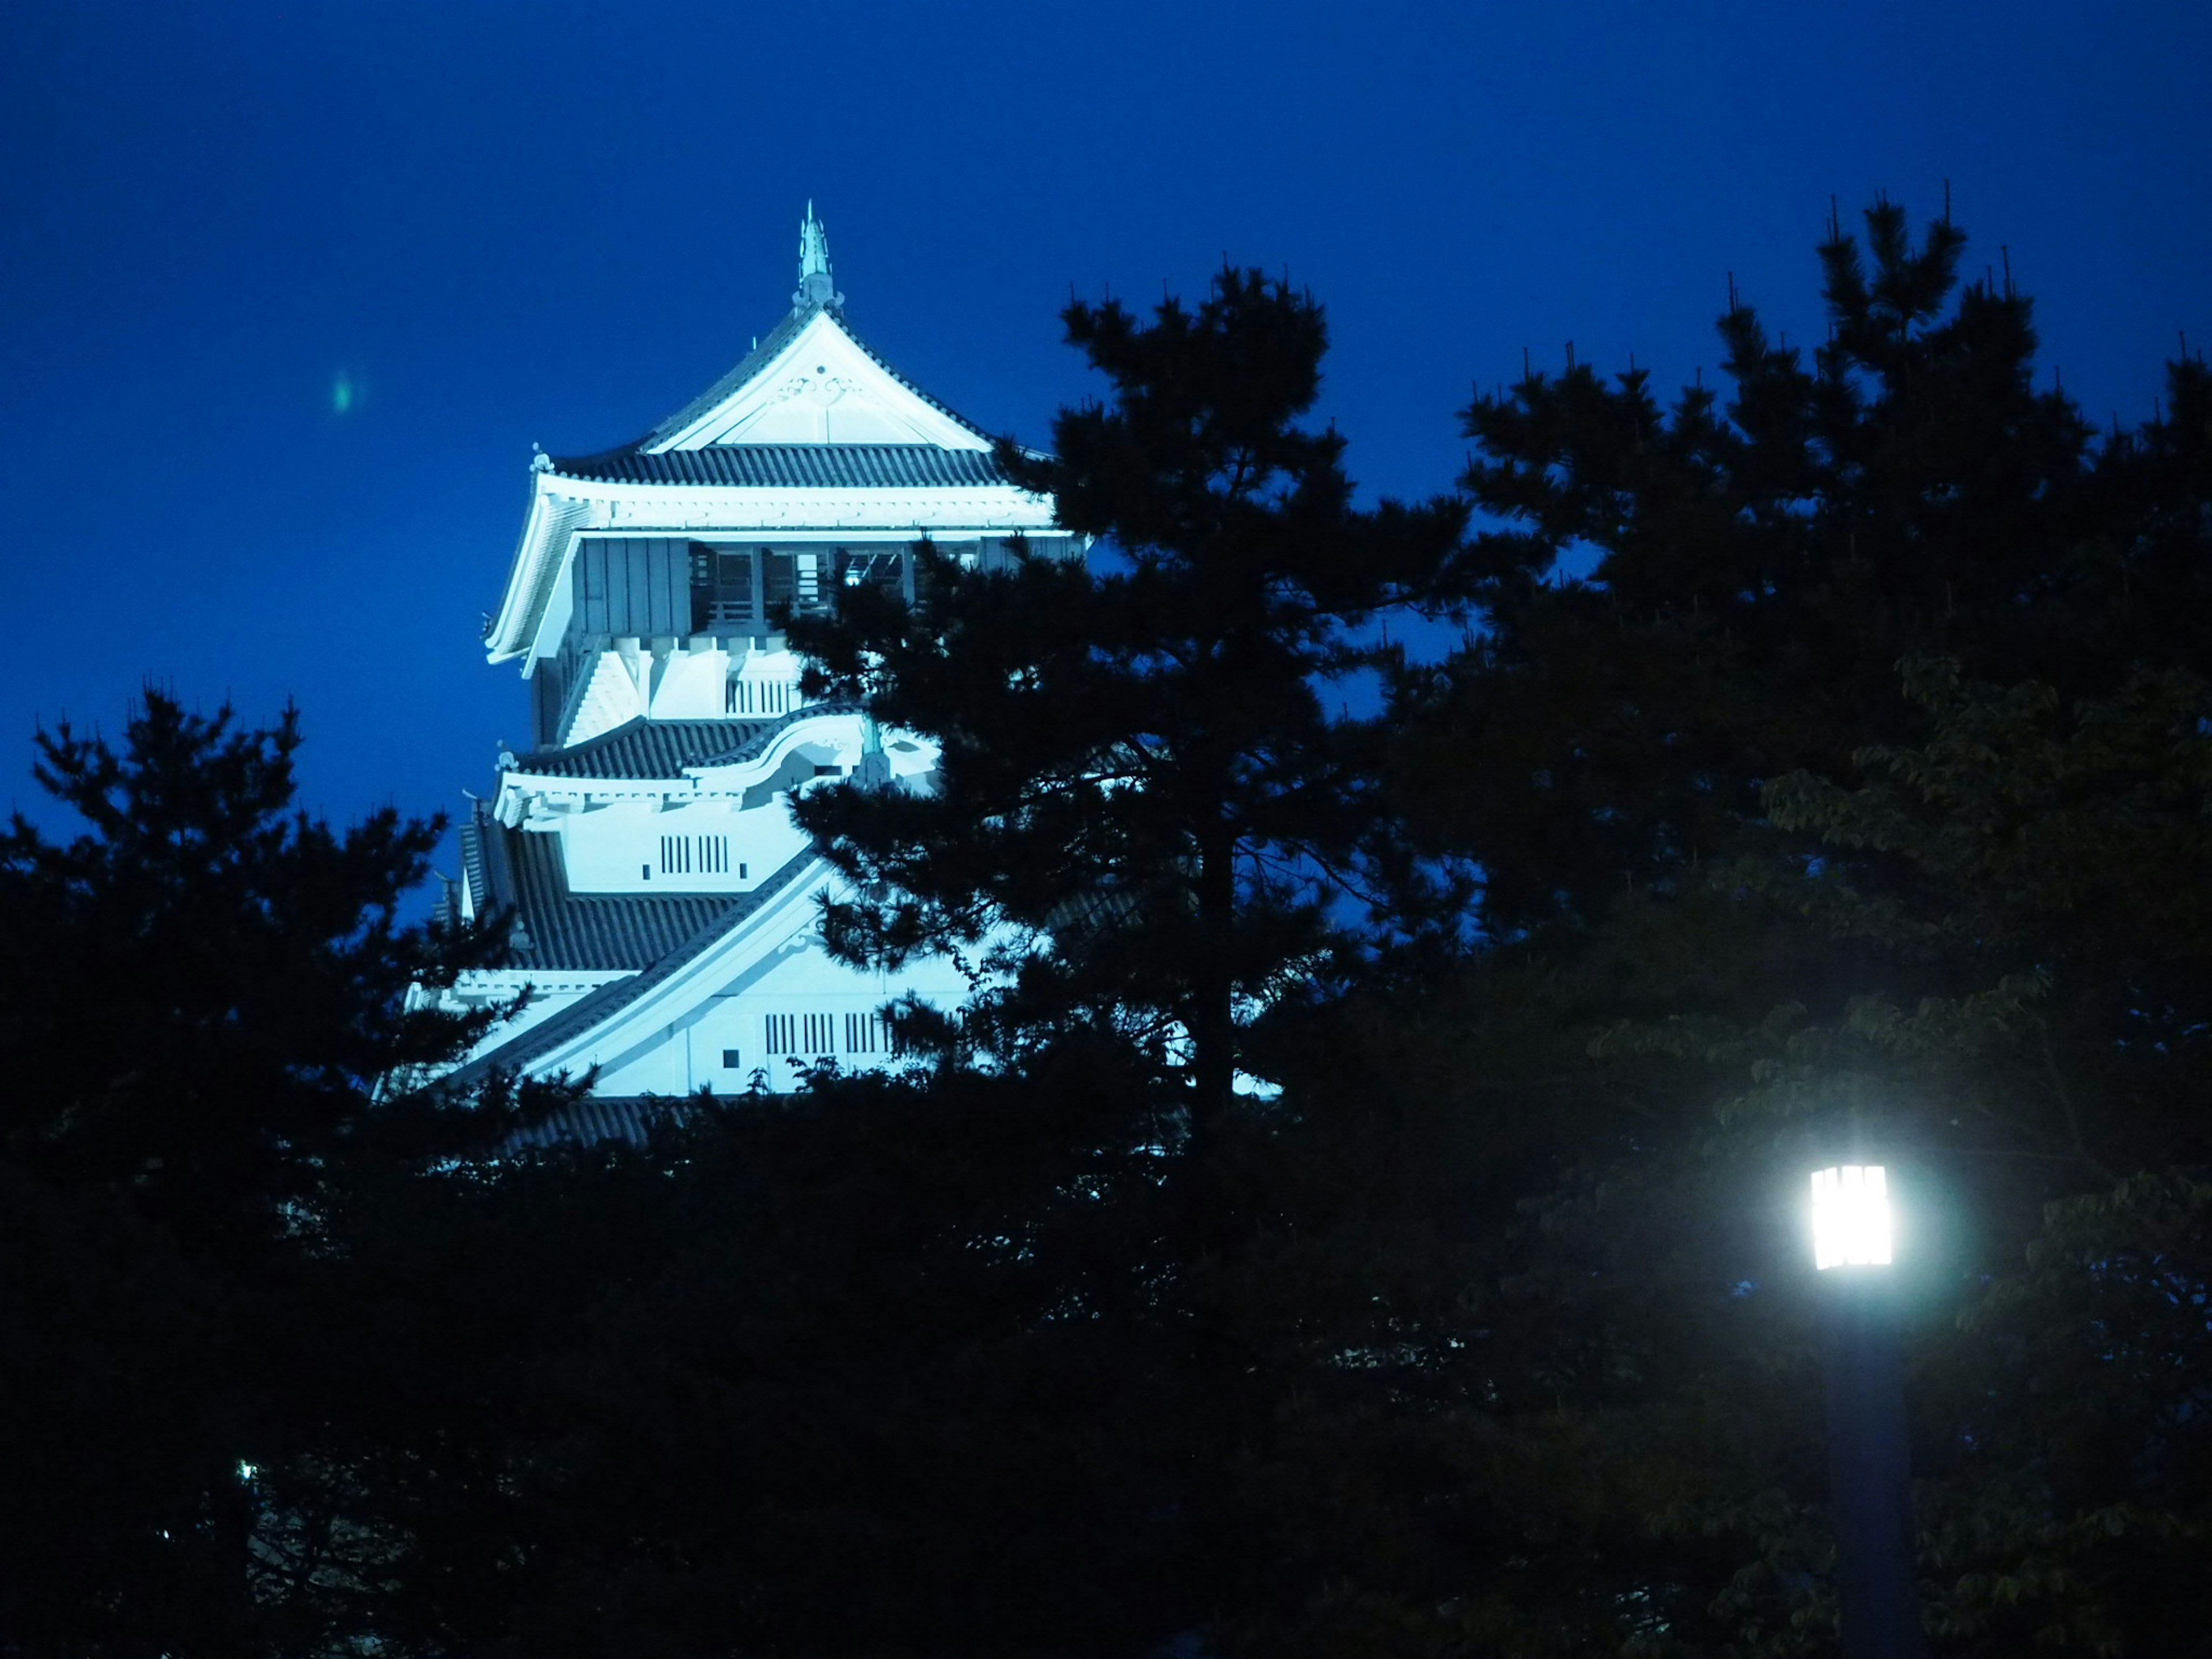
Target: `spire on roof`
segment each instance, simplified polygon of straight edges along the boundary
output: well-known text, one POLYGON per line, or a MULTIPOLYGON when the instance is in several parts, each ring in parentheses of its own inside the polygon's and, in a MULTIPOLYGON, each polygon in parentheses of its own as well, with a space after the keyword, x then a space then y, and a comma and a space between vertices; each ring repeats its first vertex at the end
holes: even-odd
POLYGON ((811 198, 801 228, 799 247, 799 287, 793 295, 794 311, 804 313, 818 309, 841 310, 844 296, 836 292, 830 269, 825 228, 815 215, 811 198))

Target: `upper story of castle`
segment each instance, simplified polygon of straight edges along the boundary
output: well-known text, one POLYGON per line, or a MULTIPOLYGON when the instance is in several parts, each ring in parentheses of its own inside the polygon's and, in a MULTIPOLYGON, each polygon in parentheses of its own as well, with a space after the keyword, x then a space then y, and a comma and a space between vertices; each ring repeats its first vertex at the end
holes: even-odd
POLYGON ((801 228, 798 284, 789 312, 721 379, 635 441, 592 456, 534 458, 530 504, 505 592, 484 637, 491 662, 514 661, 532 684, 532 747, 559 750, 588 743, 630 722, 778 720, 798 708, 798 667, 778 632, 782 617, 833 608, 840 591, 867 583, 894 584, 913 597, 913 543, 924 536, 967 562, 996 563, 1015 538, 1040 553, 1072 550, 1055 526, 1052 500, 1021 490, 997 466, 991 437, 904 378, 853 330, 832 276, 826 235, 810 204, 801 228))

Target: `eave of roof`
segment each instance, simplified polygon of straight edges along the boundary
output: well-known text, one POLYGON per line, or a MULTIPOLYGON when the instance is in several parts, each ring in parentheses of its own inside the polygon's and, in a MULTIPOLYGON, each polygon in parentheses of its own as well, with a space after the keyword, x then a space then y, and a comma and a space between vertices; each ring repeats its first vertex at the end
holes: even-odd
POLYGON ((663 484, 773 489, 810 488, 969 488, 1009 485, 1010 481, 990 451, 944 449, 933 445, 838 445, 761 444, 708 446, 698 449, 653 452, 629 447, 587 457, 552 459, 550 471, 558 477, 641 485, 663 484))
POLYGON ((658 720, 641 715, 596 737, 568 747, 538 750, 517 757, 511 772, 520 777, 553 777, 625 781, 676 780, 698 770, 742 764, 767 752, 781 732, 812 719, 860 714, 862 705, 848 700, 830 700, 811 703, 772 720, 658 720))
POLYGON ((689 767, 743 744, 763 729, 782 722, 725 719, 658 720, 641 715, 574 745, 532 750, 516 757, 511 771, 527 776, 621 780, 680 778, 689 767))

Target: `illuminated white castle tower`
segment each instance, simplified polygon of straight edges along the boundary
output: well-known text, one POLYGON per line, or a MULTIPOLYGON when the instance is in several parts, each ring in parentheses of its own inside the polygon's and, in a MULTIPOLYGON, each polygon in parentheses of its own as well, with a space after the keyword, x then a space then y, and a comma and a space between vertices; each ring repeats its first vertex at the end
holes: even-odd
POLYGON ((801 234, 799 287, 790 313, 714 386, 631 445, 588 458, 535 458, 529 509, 503 599, 485 637, 490 662, 515 662, 532 689, 532 748, 501 755, 498 789, 463 824, 464 872, 452 901, 465 916, 505 908, 514 916, 507 966, 468 975, 449 996, 471 1006, 535 988, 526 1012, 495 1031, 469 1063, 543 1075, 596 1069, 599 1097, 742 1091, 756 1073, 787 1089, 801 1060, 879 1066, 890 1046, 879 1009, 909 988, 950 1006, 966 988, 951 969, 923 967, 899 979, 856 972, 830 959, 817 938, 817 895, 841 884, 792 823, 789 798, 839 778, 910 790, 932 787, 935 752, 909 736, 878 731, 851 705, 803 702, 778 618, 833 607, 844 589, 878 582, 913 592, 917 537, 988 568, 1018 536, 1036 552, 1068 551, 1048 499, 1026 494, 1004 478, 987 435, 903 379, 852 331, 832 280, 825 237, 810 204, 801 234))

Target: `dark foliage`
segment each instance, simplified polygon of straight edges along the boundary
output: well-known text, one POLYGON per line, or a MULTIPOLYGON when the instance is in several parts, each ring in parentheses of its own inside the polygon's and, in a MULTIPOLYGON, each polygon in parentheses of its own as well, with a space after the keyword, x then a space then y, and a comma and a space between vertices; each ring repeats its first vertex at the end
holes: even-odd
MULTIPOLYGON (((1817 1652, 1833 1634, 1817 1423, 1784 1409, 1808 1387, 1818 1300, 1790 1207, 1808 1167, 1869 1154, 1901 1170, 1911 1212, 1925 1599, 1948 1652, 1996 1654, 2058 1639, 2112 1652, 2163 1652, 2180 1603, 2147 1589, 2202 1539, 2203 1492, 2189 1445, 2200 1408, 2178 1369, 2097 1378, 2064 1323, 2033 1321, 2092 1289, 2059 1263, 2086 1205, 2131 1252, 2141 1200, 2201 1172, 2205 861, 2204 586, 2212 520, 2212 379, 2192 360, 2172 367, 2168 415, 2098 442, 2060 392, 2034 390, 2027 301, 1998 283, 1955 282, 1963 239, 1940 222, 1914 247, 1894 207, 1870 210, 1867 252, 1834 232, 1822 249, 1833 333, 1807 368, 1737 306, 1721 320, 1733 398, 1693 387, 1662 416, 1638 374, 1538 376, 1469 411, 1492 634, 1437 675, 1407 678, 1403 790, 1433 843, 1482 861, 1492 951, 1375 1020, 1371 1063, 1395 1072, 1410 1057, 1528 1176, 1519 1211, 1479 1225, 1481 1346, 1552 1386, 1548 1412, 1498 1384, 1497 1431, 1570 1446, 1633 1424, 1637 1443, 1613 1454, 1621 1478, 1664 1493, 1577 1572, 1577 1606, 1610 1583, 1613 1638, 1657 1651, 1817 1652), (1592 562, 1587 579, 1543 580, 1568 553, 1592 562), (1446 751, 1472 762, 1449 776, 1422 762, 1446 751)), ((2166 1208, 2177 1305, 2202 1304, 2184 1202, 2166 1208)))
POLYGON ((316 1249, 332 1195, 364 1161, 422 1158, 484 1145, 517 1121, 495 1097, 463 1113, 436 1097, 375 1098, 377 1079, 454 1054, 481 1025, 406 1002, 410 983, 436 984, 487 953, 490 939, 400 923, 397 907, 422 876, 438 827, 383 812, 343 834, 291 809, 296 720, 250 731, 148 692, 118 747, 62 729, 40 737, 39 781, 87 827, 58 844, 18 816, 0 848, 0 1313, 9 1334, 0 1369, 0 1652, 85 1656, 249 1651, 264 1627, 247 1587, 256 1507, 239 1470, 308 1437, 319 1407, 297 1395, 283 1357, 302 1310, 293 1274, 316 1249))
POLYGON ((2101 446, 2063 392, 2035 386, 2030 301, 2005 282, 1958 279, 1965 235, 1944 220, 1913 245, 1900 206, 1869 209, 1866 251, 1836 227, 1820 249, 1831 335, 1809 354, 1772 340, 1749 307, 1733 305, 1719 323, 1731 395, 1693 386, 1663 411, 1641 369, 1605 379, 1586 363, 1477 399, 1465 418, 1480 451, 1464 483, 1489 523, 1472 554, 1492 622, 1480 644, 1432 683, 1411 684, 1403 783, 1437 838, 1486 861, 1490 926, 1503 935, 1559 917, 1593 917, 1617 894, 1682 873, 1739 845, 1764 781, 1802 768, 1838 774, 1856 748, 1915 729, 1894 671, 1910 654, 1954 656, 1969 676, 2002 684, 2033 678, 2070 697, 2107 691, 2136 663, 2205 665, 2212 601, 2203 508, 2212 498, 2212 376, 2194 359, 2172 366, 2168 416, 2101 446), (1548 580, 1570 553, 1588 575, 1548 580), (1465 762, 1446 773, 1424 758, 1446 750, 1465 762))
POLYGON ((92 832, 59 847, 17 823, 0 859, 7 1096, 0 1118, 0 1655, 1049 1656, 1820 1656, 1836 1650, 1818 1363, 1823 1301, 1796 1208, 1807 1168, 1846 1152, 1888 1160, 1912 1218, 1903 1255, 1923 1604, 1940 1656, 2197 1651, 2212 1521, 2204 1045, 2212 1026, 2212 665, 2204 660, 2212 376, 2179 362, 2160 420, 2100 439, 2033 375, 2027 301, 1996 282, 1958 283, 1964 238, 1883 205, 1821 248, 1833 331, 1806 363, 1736 306, 1721 320, 1733 388, 1656 406, 1640 374, 1537 376, 1470 410, 1469 507, 1355 507, 1335 435, 1308 430, 1324 333, 1311 301, 1235 271, 1197 308, 1071 307, 1067 325, 1110 392, 1059 422, 1054 458, 1003 457, 1099 544, 1096 568, 1023 557, 1001 574, 935 557, 913 613, 864 588, 838 620, 793 629, 831 684, 945 745, 941 789, 811 793, 801 816, 865 894, 827 921, 855 961, 952 947, 1007 981, 907 1076, 815 1076, 801 1096, 696 1102, 652 1146, 485 1153, 516 1108, 397 1091, 472 1031, 404 1001, 489 945, 398 922, 433 832, 386 815, 343 836, 289 811, 293 726, 245 733, 152 698, 119 754, 58 734, 42 764, 92 832), (1366 630, 1392 606, 1447 607, 1479 591, 1490 631, 1442 668, 1412 671, 1366 630), (1480 866, 1483 949, 1453 951, 1435 867, 1480 866), (1393 693, 1380 720, 1328 717, 1330 677, 1381 668, 1393 693), (1365 951, 1336 896, 1355 889, 1412 953, 1365 951), (1233 1097, 1239 1066, 1281 1080, 1278 1099, 1233 1097))
POLYGON ((794 627, 794 641, 817 659, 815 687, 866 696, 878 721, 930 734, 944 745, 938 789, 928 796, 832 791, 802 801, 798 816, 833 860, 877 899, 831 912, 831 940, 855 962, 896 963, 919 949, 962 950, 1008 983, 981 999, 970 1027, 1015 1048, 1081 1024, 1116 1031, 1186 1078, 1199 1127, 1224 1111, 1252 1011, 1339 975, 1347 941, 1329 910, 1381 848, 1371 727, 1328 713, 1323 696, 1334 679, 1392 659, 1362 629, 1394 607, 1444 604, 1463 512, 1451 502, 1355 508, 1339 435, 1301 424, 1317 394, 1325 334, 1320 307, 1282 284, 1231 269, 1195 310, 1168 300, 1144 323, 1115 302, 1067 308, 1068 338, 1110 382, 1110 400, 1062 413, 1049 459, 1003 444, 1000 459, 1017 481, 1054 495, 1066 529, 1104 543, 1115 568, 1025 557, 1010 573, 970 572, 933 556, 925 600, 911 616, 893 594, 866 592, 837 622, 794 627))

